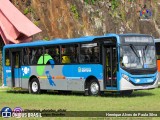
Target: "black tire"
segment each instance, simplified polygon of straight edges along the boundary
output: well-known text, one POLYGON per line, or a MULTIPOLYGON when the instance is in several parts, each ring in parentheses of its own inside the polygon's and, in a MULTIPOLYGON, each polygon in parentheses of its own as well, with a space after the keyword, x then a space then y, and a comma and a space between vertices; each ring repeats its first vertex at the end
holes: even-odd
POLYGON ((40 92, 40 87, 39 80, 36 78, 34 78, 30 81, 29 86, 29 93, 35 94, 39 94, 40 92))
POLYGON ((119 93, 123 96, 131 96, 133 92, 133 90, 124 90, 126 91, 122 91, 119 93))
POLYGON ((91 96, 96 96, 100 95, 100 87, 98 82, 96 81, 98 80, 94 80, 94 79, 90 81, 88 85, 88 94, 91 96))

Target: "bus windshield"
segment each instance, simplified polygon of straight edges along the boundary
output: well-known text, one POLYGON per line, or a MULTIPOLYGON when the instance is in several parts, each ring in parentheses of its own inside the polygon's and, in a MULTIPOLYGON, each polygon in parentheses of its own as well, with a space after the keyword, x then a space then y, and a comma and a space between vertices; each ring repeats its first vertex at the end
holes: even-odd
POLYGON ((156 66, 156 61, 155 50, 155 46, 143 45, 145 46, 140 45, 142 46, 136 46, 132 44, 129 44, 131 45, 121 46, 121 66, 124 67, 128 68, 139 69, 144 68, 142 69, 149 68, 155 68, 156 66))

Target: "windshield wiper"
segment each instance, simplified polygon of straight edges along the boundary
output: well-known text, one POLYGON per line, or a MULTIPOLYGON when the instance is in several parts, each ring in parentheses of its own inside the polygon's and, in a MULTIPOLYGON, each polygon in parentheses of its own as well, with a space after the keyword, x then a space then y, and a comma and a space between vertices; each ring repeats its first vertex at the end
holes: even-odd
POLYGON ((145 51, 147 49, 149 45, 147 44, 145 47, 145 51))
POLYGON ((140 55, 138 54, 137 50, 134 45, 130 44, 130 47, 137 57, 140 59, 140 55))

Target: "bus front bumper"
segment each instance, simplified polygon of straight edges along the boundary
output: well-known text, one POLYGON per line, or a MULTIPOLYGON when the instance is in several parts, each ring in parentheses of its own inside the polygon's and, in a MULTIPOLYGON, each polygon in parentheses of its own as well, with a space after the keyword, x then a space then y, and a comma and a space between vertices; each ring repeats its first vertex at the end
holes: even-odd
POLYGON ((146 84, 138 85, 134 85, 129 81, 122 77, 120 81, 120 90, 139 90, 152 89, 158 87, 158 77, 157 77, 155 82, 152 84, 146 84))

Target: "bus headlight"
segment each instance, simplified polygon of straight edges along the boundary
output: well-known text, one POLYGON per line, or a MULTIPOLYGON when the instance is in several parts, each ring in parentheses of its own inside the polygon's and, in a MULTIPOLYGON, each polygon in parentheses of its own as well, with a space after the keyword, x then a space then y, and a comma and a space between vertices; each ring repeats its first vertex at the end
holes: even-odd
POLYGON ((122 73, 122 77, 127 80, 129 81, 129 77, 127 75, 123 74, 122 73))

